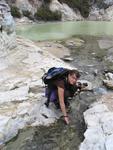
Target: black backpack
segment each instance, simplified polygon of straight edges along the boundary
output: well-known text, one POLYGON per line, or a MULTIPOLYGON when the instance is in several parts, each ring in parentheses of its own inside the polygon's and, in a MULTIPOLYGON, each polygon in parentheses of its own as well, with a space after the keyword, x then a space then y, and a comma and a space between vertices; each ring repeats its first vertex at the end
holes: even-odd
POLYGON ((46 72, 48 73, 45 73, 42 77, 42 81, 47 85, 52 82, 52 81, 57 79, 62 78, 62 77, 67 75, 69 71, 69 69, 61 67, 55 68, 57 67, 53 67, 51 68, 46 72))

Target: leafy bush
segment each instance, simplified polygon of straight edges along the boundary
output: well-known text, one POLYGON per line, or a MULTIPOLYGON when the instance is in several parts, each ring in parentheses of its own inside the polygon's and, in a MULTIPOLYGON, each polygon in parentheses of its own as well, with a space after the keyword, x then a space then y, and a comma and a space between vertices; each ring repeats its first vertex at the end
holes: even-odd
POLYGON ((19 10, 20 9, 15 6, 11 6, 11 13, 13 17, 21 18, 21 14, 19 10))
POLYGON ((34 15, 36 19, 41 20, 48 21, 57 20, 61 20, 61 13, 57 12, 58 11, 54 12, 50 11, 48 7, 46 6, 42 6, 42 7, 38 9, 35 15, 34 15))
POLYGON ((45 4, 46 3, 51 3, 52 0, 43 0, 45 4))
POLYGON ((24 16, 28 17, 29 19, 31 15, 31 14, 32 13, 27 10, 23 10, 22 12, 24 16))

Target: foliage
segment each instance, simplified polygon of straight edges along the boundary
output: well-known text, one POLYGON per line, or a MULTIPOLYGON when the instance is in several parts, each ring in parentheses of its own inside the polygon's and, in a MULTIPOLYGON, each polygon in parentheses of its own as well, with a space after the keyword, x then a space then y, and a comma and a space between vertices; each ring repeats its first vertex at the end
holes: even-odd
POLYGON ((61 14, 60 13, 56 11, 57 12, 53 12, 49 10, 48 6, 44 5, 42 7, 38 9, 35 15, 35 18, 39 20, 49 21, 56 20, 61 20, 61 14))
POLYGON ((52 0, 43 0, 45 4, 46 3, 51 3, 52 0))
POLYGON ((23 10, 22 13, 23 11, 23 15, 29 18, 30 18, 31 14, 31 12, 27 10, 23 10))
POLYGON ((21 18, 21 14, 19 10, 20 9, 15 6, 11 6, 11 13, 13 17, 21 18))

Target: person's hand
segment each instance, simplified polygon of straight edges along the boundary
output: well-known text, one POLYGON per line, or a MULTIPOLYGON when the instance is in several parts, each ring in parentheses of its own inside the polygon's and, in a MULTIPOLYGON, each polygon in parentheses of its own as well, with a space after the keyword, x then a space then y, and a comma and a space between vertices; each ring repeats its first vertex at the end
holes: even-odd
POLYGON ((64 116, 64 120, 67 125, 69 124, 69 117, 68 116, 64 116))

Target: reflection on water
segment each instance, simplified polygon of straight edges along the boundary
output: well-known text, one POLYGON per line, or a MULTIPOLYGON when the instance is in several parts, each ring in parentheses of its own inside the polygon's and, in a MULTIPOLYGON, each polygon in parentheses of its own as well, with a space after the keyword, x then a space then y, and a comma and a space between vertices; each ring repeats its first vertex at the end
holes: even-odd
POLYGON ((45 40, 62 39, 67 38, 72 36, 73 35, 91 35, 95 36, 102 35, 113 35, 113 29, 112 31, 113 23, 113 22, 108 22, 100 21, 102 22, 90 21, 79 21, 77 22, 62 22, 50 23, 46 23, 30 25, 22 25, 17 27, 17 34, 20 35, 21 35, 32 40, 36 40, 36 41, 41 40, 45 40))

